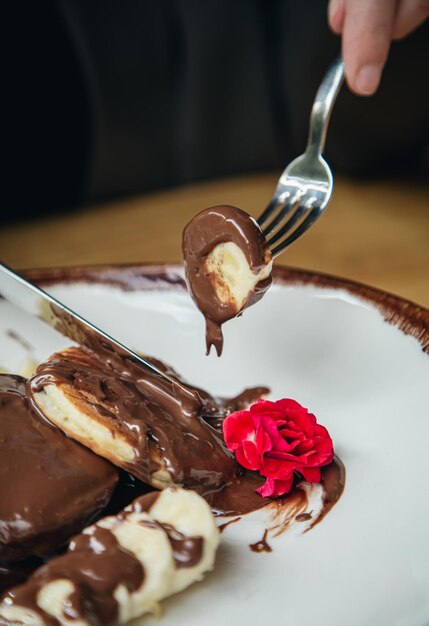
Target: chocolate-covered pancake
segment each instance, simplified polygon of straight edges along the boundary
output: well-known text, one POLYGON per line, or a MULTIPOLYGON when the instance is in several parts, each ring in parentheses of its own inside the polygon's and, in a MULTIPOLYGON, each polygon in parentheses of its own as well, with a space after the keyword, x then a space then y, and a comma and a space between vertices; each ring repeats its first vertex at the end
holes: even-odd
POLYGON ((202 418, 203 402, 196 391, 180 383, 176 385, 129 361, 124 362, 119 355, 104 353, 101 345, 97 355, 83 348, 69 348, 56 354, 39 366, 35 375, 29 380, 27 388, 32 400, 49 420, 57 425, 69 435, 145 482, 159 488, 174 484, 193 488, 205 495, 218 491, 235 477, 237 465, 232 455, 227 449, 219 433, 202 418), (188 401, 190 394, 196 401, 191 406, 188 401), (183 390, 187 398, 183 402, 183 390))
POLYGON ((0 378, 0 562, 20 559, 33 554, 43 555, 50 552, 66 541, 71 535, 79 531, 100 513, 109 501, 117 481, 117 471, 107 462, 65 435, 38 415, 25 396, 25 378, 2 374, 0 378))
POLYGON ((222 324, 238 315, 247 307, 261 299, 271 283, 272 256, 265 238, 258 224, 250 215, 238 208, 224 205, 211 207, 200 212, 184 228, 182 246, 188 287, 192 297, 205 318, 207 354, 213 344, 220 356, 223 345, 222 324))

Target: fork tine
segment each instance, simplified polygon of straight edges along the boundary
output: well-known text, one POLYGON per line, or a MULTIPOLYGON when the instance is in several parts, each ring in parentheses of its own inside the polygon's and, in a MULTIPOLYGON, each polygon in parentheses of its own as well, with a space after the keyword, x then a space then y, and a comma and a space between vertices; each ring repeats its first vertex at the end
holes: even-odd
POLYGON ((273 255, 276 256, 306 231, 321 214, 326 207, 332 194, 333 180, 331 170, 322 155, 325 143, 328 124, 334 103, 344 79, 344 64, 340 55, 329 68, 317 92, 311 112, 309 130, 309 136, 306 151, 288 164, 279 179, 272 199, 257 221, 267 241, 273 255), (297 195, 298 190, 304 191, 302 196, 297 195), (303 198, 308 198, 304 203, 303 198))
POLYGON ((314 206, 310 211, 310 212, 296 229, 277 246, 271 251, 274 258, 281 253, 287 247, 303 234, 318 218, 322 212, 319 206, 314 206))
POLYGON ((296 192, 293 196, 292 193, 288 194, 288 200, 278 212, 276 216, 272 220, 263 230, 263 235, 267 238, 270 233, 272 233, 278 224, 294 209, 302 194, 301 192, 296 192))
POLYGON ((266 208, 257 220, 257 224, 258 223, 261 228, 263 224, 263 223, 273 214, 276 209, 282 202, 279 198, 278 196, 274 195, 266 208))
POLYGON ((270 247, 279 240, 287 234, 299 221, 302 217, 305 211, 309 209, 307 206, 300 204, 295 211, 278 231, 268 240, 268 244, 270 247))

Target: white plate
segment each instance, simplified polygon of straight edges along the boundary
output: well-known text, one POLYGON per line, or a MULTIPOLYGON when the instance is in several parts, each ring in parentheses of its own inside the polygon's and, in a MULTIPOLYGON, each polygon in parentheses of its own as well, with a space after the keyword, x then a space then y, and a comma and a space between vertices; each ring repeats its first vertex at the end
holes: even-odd
MULTIPOLYGON (((276 282, 262 301, 225 326, 225 349, 222 358, 204 356, 204 322, 185 292, 179 267, 133 267, 35 272, 30 274, 61 300, 133 348, 168 361, 190 381, 218 395, 236 394, 245 386, 269 384, 273 398, 292 397, 311 409, 331 432, 335 448, 346 467, 347 477, 344 495, 326 517, 308 533, 298 533, 296 524, 281 536, 268 538, 272 553, 253 553, 248 546, 261 539, 261 523, 252 518, 231 525, 224 531, 215 569, 203 582, 165 602, 162 626, 260 625, 266 623, 302 626, 425 626, 429 625, 429 361, 424 349, 429 346, 429 312, 393 296, 336 279, 298 271, 276 270, 276 282)), ((67 343, 49 329, 0 301, 0 367, 18 372, 26 361, 30 351, 4 331, 12 330, 32 344, 32 355, 39 361, 67 343)), ((151 626, 160 623, 149 616, 136 623, 151 626)))

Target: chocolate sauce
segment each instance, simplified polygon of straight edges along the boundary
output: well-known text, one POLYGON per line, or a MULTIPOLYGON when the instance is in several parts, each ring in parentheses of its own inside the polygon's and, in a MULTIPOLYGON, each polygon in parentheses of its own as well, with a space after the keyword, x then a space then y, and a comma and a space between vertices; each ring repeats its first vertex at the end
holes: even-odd
POLYGON ((233 524, 241 520, 241 516, 234 518, 218 526, 218 529, 220 533, 224 532, 224 531, 228 526, 233 524))
MULTIPOLYGON (((53 559, 35 572, 26 583, 9 591, 2 597, 5 603, 29 609, 42 618, 47 626, 59 626, 58 620, 45 612, 38 605, 37 600, 39 593, 49 582, 64 578, 72 583, 74 589, 64 604, 64 616, 71 620, 83 620, 94 626, 119 626, 119 606, 113 592, 120 585, 125 586, 131 593, 140 588, 144 581, 145 573, 141 563, 134 554, 128 551, 119 544, 113 532, 95 524, 88 533, 81 534, 73 539, 66 554, 53 559)), ((203 555, 204 539, 199 536, 185 536, 172 525, 149 519, 138 522, 143 526, 160 529, 165 532, 170 543, 175 564, 177 569, 192 567, 199 563, 203 555)), ((117 515, 117 522, 121 523, 134 513, 149 512, 159 497, 159 492, 152 492, 136 499, 129 508, 117 515)))
MULTIPOLYGON (((174 389, 167 390, 158 376, 151 376, 128 363, 80 349, 73 348, 43 364, 26 388, 34 392, 47 384, 68 385, 90 404, 99 418, 104 420, 108 417, 113 428, 125 427, 145 438, 150 457, 150 444, 154 442, 172 475, 180 473, 190 481, 202 481, 197 485, 217 515, 239 516, 221 525, 220 531, 230 524, 239 521, 241 515, 265 507, 277 524, 272 529, 276 536, 284 531, 293 520, 304 521, 310 517, 306 492, 297 484, 287 496, 274 500, 260 497, 255 491, 265 481, 258 474, 241 470, 225 455, 234 470, 224 473, 214 466, 221 480, 207 482, 207 465, 198 475, 201 437, 219 442, 223 414, 242 408, 269 390, 261 387, 247 390, 233 399, 216 399, 206 392, 189 387, 191 394, 198 392, 200 411, 207 413, 206 418, 217 430, 208 425, 200 415, 181 409, 175 398, 169 398, 167 393, 174 394, 174 389), (187 457, 188 467, 174 467, 174 463, 184 463, 187 457), (163 431, 170 440, 169 448, 164 444, 163 431), (172 424, 175 420, 179 422, 178 431, 172 424), (183 446, 177 455, 176 446, 183 446), (157 405, 158 394, 162 398, 157 405), (198 472, 192 472, 197 464, 198 472)), ((25 584, 8 592, 6 601, 33 610, 50 626, 58 626, 58 621, 42 611, 36 604, 37 593, 48 582, 62 577, 72 581, 75 589, 64 606, 64 614, 71 620, 84 619, 93 626, 119 626, 119 609, 112 592, 121 583, 131 591, 136 590, 144 580, 144 570, 134 555, 121 548, 110 531, 97 527, 94 534, 77 536, 65 555, 55 558, 36 571, 25 584)), ((177 568, 193 567, 201 560, 203 552, 203 537, 187 537, 171 526, 151 520, 140 523, 159 527, 167 534, 177 568)), ((339 498, 344 487, 344 466, 336 459, 331 465, 322 469, 322 481, 324 489, 324 502, 321 514, 313 521, 313 525, 322 519, 339 498)), ((81 446, 72 442, 34 413, 23 397, 24 380, 17 377, 3 377, 9 381, 5 393, 19 399, 31 416, 31 423, 54 433, 80 450, 81 446)), ((149 488, 122 471, 118 493, 119 499, 108 508, 121 507, 134 493, 149 488)), ((136 499, 130 509, 117 515, 121 521, 132 512, 149 512, 159 497, 159 492, 152 491, 136 499)), ((267 529, 262 539, 249 547, 256 552, 271 552, 267 529)), ((132 469, 137 476, 145 466, 141 459, 132 469)), ((83 498, 87 498, 87 474, 82 489, 83 498)), ((173 376, 178 378, 173 369, 163 366, 173 376)), ((143 451, 134 443, 135 450, 143 451)), ((224 456, 220 455, 223 469, 224 456)), ((187 385, 179 378, 182 387, 187 385)), ((88 451, 91 458, 98 458, 88 451)))
POLYGON ((240 410, 246 409, 258 400, 266 396, 270 393, 270 388, 266 386, 258 386, 245 389, 237 395, 230 398, 224 397, 214 396, 202 388, 194 386, 190 387, 186 380, 171 366, 151 356, 142 354, 141 356, 147 361, 155 366, 158 370, 177 380, 182 384, 197 393, 202 403, 200 409, 200 413, 205 421, 222 434, 222 424, 225 417, 231 413, 240 410))
POLYGON ((267 387, 260 386, 260 387, 247 388, 242 392, 236 396, 231 398, 217 397, 212 396, 200 388, 197 389, 203 401, 203 417, 213 428, 222 434, 222 426, 224 418, 231 413, 240 410, 246 409, 258 400, 268 395, 271 390, 267 387))
MULTIPOLYGON (((265 482, 260 475, 240 469, 225 447, 221 435, 223 418, 231 411, 242 409, 269 391, 265 386, 246 390, 231 400, 215 398, 203 390, 189 387, 172 368, 149 357, 144 357, 200 398, 199 414, 186 415, 174 398, 169 397, 175 393, 163 379, 128 362, 124 362, 107 353, 94 355, 83 349, 73 348, 53 357, 39 367, 36 374, 30 381, 30 389, 34 392, 48 384, 69 385, 91 404, 92 413, 116 432, 127 439, 136 451, 136 462, 124 464, 128 471, 148 484, 152 475, 163 463, 174 482, 195 489, 205 497, 217 515, 241 515, 258 509, 272 503, 273 510, 281 510, 288 509, 298 515, 306 511, 307 503, 305 493, 296 487, 287 497, 274 500, 261 497, 255 490, 265 482), (155 401, 160 397, 160 405, 155 401)), ((334 472, 332 491, 338 492, 327 498, 325 508, 331 507, 330 502, 337 500, 342 491, 340 474, 334 472)), ((330 469, 322 468, 322 476, 329 476, 330 469)))
MULTIPOLYGON (((174 560, 177 568, 183 568, 195 566, 201 560, 203 552, 203 538, 199 536, 186 536, 171 525, 166 523, 162 523, 153 519, 140 522, 142 525, 156 528, 160 528, 166 533, 171 546, 174 560)), ((156 491, 145 495, 135 500, 127 511, 123 511, 120 515, 120 519, 124 519, 131 514, 144 512, 149 513, 158 499, 160 492, 156 491)))
MULTIPOLYGON (((160 491, 151 491, 148 493, 152 488, 124 471, 118 469, 119 475, 119 480, 115 488, 112 496, 106 507, 102 510, 103 516, 116 515, 120 513, 123 509, 140 496, 139 500, 147 502, 148 510, 155 501, 159 495, 160 491)), ((65 551, 65 546, 56 547, 54 552, 42 558, 33 556, 24 560, 9 562, 2 562, 0 559, 0 595, 4 591, 25 582, 31 574, 47 560, 56 556, 65 551)))
POLYGON ((72 440, 37 415, 25 397, 25 380, 18 376, 0 375, 0 561, 12 561, 36 554, 43 555, 52 551, 93 520, 108 503, 118 479, 116 470, 106 461, 72 440))
MULTIPOLYGON (((274 499, 261 497, 256 491, 266 480, 254 472, 244 471, 242 475, 237 477, 235 481, 213 496, 209 501, 216 516, 239 516, 266 507, 267 515, 271 517, 273 524, 272 528, 276 537, 285 532, 294 521, 303 522, 313 517, 308 510, 309 501, 305 489, 301 488, 302 479, 297 476, 292 490, 285 496, 274 499)), ((339 458, 335 457, 331 464, 321 468, 323 492, 323 504, 321 512, 313 521, 310 528, 320 522, 340 498, 345 486, 345 468, 339 458)))
POLYGON ((240 516, 259 509, 274 501, 269 498, 263 498, 255 491, 264 484, 265 479, 258 474, 254 472, 243 470, 241 474, 231 483, 222 490, 216 493, 209 499, 209 503, 215 516, 240 516))
MULTIPOLYGON (((256 221, 243 211, 233 206, 215 206, 199 212, 184 228, 182 245, 187 282, 190 293, 196 304, 204 316, 206 323, 206 342, 208 354, 213 344, 219 357, 222 353, 223 339, 221 327, 223 323, 237 316, 243 309, 237 310, 233 303, 223 302, 218 298, 215 287, 216 277, 207 269, 206 262, 207 257, 219 244, 231 242, 237 245, 242 251, 251 270, 257 275, 271 260, 271 255, 266 241, 256 221)), ((271 283, 271 277, 259 281, 243 306, 247 307, 261 299, 271 283)))
MULTIPOLYGON (((144 527, 161 529, 166 534, 171 547, 176 569, 192 567, 198 564, 202 558, 204 542, 203 536, 186 536, 171 525, 166 523, 162 523, 156 520, 141 520, 140 525, 144 527)), ((126 519, 127 513, 122 516, 122 519, 126 519)))
POLYGON ((162 469, 166 470, 174 484, 181 484, 205 494, 217 491, 233 479, 237 471, 237 465, 233 456, 227 449, 220 435, 201 416, 202 400, 199 399, 198 410, 182 403, 181 389, 185 389, 188 396, 199 397, 196 391, 180 382, 172 383, 132 362, 125 361, 117 355, 101 349, 95 354, 83 348, 71 348, 54 356, 38 367, 35 375, 29 381, 27 387, 30 396, 41 390, 47 385, 54 384, 60 387, 74 404, 81 405, 91 414, 92 418, 106 426, 117 436, 121 437, 134 449, 135 459, 127 462, 117 459, 117 463, 139 479, 150 484, 154 473, 162 469))
POLYGON ((93 626, 119 626, 119 605, 112 592, 120 585, 124 585, 130 593, 136 591, 144 582, 144 570, 139 560, 119 544, 114 534, 109 530, 95 526, 93 533, 78 535, 71 543, 67 553, 54 559, 36 571, 25 584, 6 593, 3 599, 8 603, 27 608, 41 617, 48 626, 59 626, 59 621, 42 610, 37 603, 37 597, 42 588, 49 582, 59 579, 66 579, 72 582, 74 589, 64 607, 64 615, 71 620, 84 620, 93 626))
POLYGON ((136 513, 140 513, 142 512, 149 513, 151 509, 159 498, 161 491, 154 491, 138 498, 132 503, 131 508, 131 512, 136 513))
POLYGON ((268 529, 266 529, 263 535, 262 539, 254 544, 249 544, 249 548, 254 552, 259 553, 264 552, 268 552, 268 553, 272 552, 272 548, 270 546, 267 542, 268 533, 268 529))
POLYGON ((322 477, 321 481, 324 489, 323 504, 323 509, 311 526, 311 529, 325 517, 340 498, 344 490, 346 477, 346 471, 344 465, 337 455, 335 456, 333 462, 328 466, 321 468, 322 477))
MULTIPOLYGON (((161 378, 151 367, 138 360, 118 343, 111 340, 108 336, 104 337, 90 327, 78 322, 74 317, 53 303, 45 303, 43 316, 47 318, 50 324, 62 334, 70 338, 92 354, 103 360, 109 368, 122 372, 128 375, 134 371, 142 378, 141 384, 147 386, 146 391, 150 398, 153 385, 149 379, 145 380, 145 374, 149 374, 151 378, 157 380, 161 378)), ((182 384, 180 380, 170 381, 163 379, 163 385, 155 383, 155 400, 168 410, 172 403, 179 406, 181 411, 187 415, 192 415, 201 409, 201 400, 196 392, 188 386, 182 384)))
POLYGON ((273 524, 270 529, 273 531, 273 536, 277 537, 286 531, 294 522, 298 522, 302 523, 309 520, 312 520, 311 524, 306 528, 305 533, 316 525, 323 519, 336 503, 342 495, 345 485, 345 467, 339 458, 335 456, 333 461, 328 465, 321 468, 321 484, 323 488, 323 498, 322 509, 315 518, 312 511, 309 511, 309 502, 306 490, 302 487, 307 483, 302 483, 298 478, 291 492, 283 497, 272 500, 267 509, 270 513, 273 524))

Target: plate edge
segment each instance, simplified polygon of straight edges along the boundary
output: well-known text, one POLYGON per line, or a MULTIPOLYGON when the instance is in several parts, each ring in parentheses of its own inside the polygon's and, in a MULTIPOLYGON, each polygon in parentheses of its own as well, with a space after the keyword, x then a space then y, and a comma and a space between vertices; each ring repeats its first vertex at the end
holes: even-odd
MULTIPOLYGON (((405 334, 417 339, 425 353, 429 355, 429 310, 419 305, 394 294, 348 279, 327 274, 286 266, 276 265, 273 270, 273 277, 275 282, 286 285, 305 286, 309 285, 321 288, 342 289, 375 306, 383 316, 385 321, 395 326, 405 334)), ((159 263, 98 265, 27 269, 21 272, 25 277, 42 286, 48 286, 60 283, 83 282, 90 284, 107 284, 128 291, 159 289, 161 283, 164 288, 186 288, 182 264, 159 263)))

